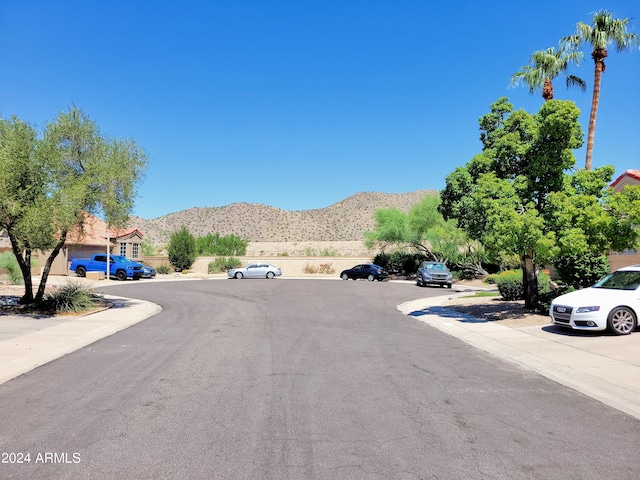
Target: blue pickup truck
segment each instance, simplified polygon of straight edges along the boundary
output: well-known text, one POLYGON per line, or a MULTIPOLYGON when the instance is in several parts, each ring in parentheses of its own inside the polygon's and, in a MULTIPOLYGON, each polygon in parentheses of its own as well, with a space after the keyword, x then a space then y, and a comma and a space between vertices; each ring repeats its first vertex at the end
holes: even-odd
MULTIPOLYGON (((115 255, 109 255, 110 266, 109 271, 110 276, 114 277, 123 282, 128 278, 135 280, 142 278, 144 272, 142 263, 132 261, 125 256, 115 255)), ((72 259, 70 267, 70 270, 75 272, 78 277, 85 277, 86 273, 94 271, 102 272, 107 275, 107 254, 95 254, 89 259, 72 259)))

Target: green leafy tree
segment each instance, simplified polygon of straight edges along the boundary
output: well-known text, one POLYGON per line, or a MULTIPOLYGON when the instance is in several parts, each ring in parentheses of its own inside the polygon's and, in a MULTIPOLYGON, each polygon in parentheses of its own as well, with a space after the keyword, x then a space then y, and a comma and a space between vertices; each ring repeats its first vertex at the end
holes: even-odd
POLYGON ((538 267, 570 254, 578 255, 585 254, 595 255, 626 248, 635 244, 637 238, 636 223, 640 218, 640 193, 632 189, 614 195, 608 187, 614 168, 607 166, 591 171, 581 170, 572 175, 565 173, 576 163, 572 151, 581 146, 582 132, 578 121, 579 111, 572 102, 553 100, 545 103, 538 114, 531 115, 523 111, 515 111, 506 98, 501 98, 491 106, 491 112, 480 119, 483 150, 463 167, 459 167, 447 177, 440 210, 446 218, 455 219, 471 238, 481 242, 493 256, 506 259, 518 254, 521 264, 526 309, 535 309, 538 302, 538 267))
POLYGON ((370 248, 377 244, 383 249, 389 245, 413 248, 423 257, 429 260, 446 262, 462 270, 470 270, 477 274, 486 274, 482 266, 484 258, 483 250, 477 243, 472 241, 464 231, 456 227, 454 220, 446 221, 438 210, 440 202, 438 194, 431 194, 426 196, 406 213, 400 211, 394 208, 381 209, 374 212, 374 217, 376 224, 375 230, 365 233, 365 243, 370 248))
POLYGON ((6 252, 0 253, 0 269, 6 270, 9 280, 13 284, 19 284, 23 283, 23 278, 19 266, 15 257, 12 252, 6 252))
POLYGON ((215 234, 208 234, 202 237, 196 237, 197 254, 207 256, 211 255, 222 256, 245 256, 248 245, 248 241, 234 234, 223 236, 217 233, 215 234))
POLYGON ((248 245, 248 241, 232 233, 231 235, 219 236, 214 247, 214 255, 223 256, 245 256, 248 245))
POLYGON ((176 271, 189 270, 195 261, 197 255, 196 250, 196 239, 184 225, 181 229, 171 234, 169 243, 167 248, 169 261, 176 271))
POLYGON ((615 19, 610 11, 601 10, 594 13, 591 26, 580 21, 576 28, 576 33, 563 39, 564 43, 576 50, 586 43, 590 46, 591 54, 595 64, 592 102, 589 122, 586 153, 585 169, 589 171, 592 167, 592 161, 597 111, 599 106, 602 74, 606 70, 605 59, 608 55, 608 47, 613 44, 619 52, 631 49, 640 46, 638 35, 628 32, 630 20, 626 18, 622 19, 615 19))
POLYGON ((141 247, 143 256, 154 256, 156 253, 156 248, 154 244, 149 240, 143 240, 141 247))
POLYGON ((559 76, 565 74, 567 88, 578 87, 585 91, 586 87, 586 83, 580 78, 574 75, 568 75, 566 72, 571 64, 578 65, 583 56, 582 52, 576 51, 572 51, 561 45, 557 50, 553 47, 543 50, 536 51, 531 55, 529 65, 525 65, 516 73, 511 78, 511 85, 515 86, 523 83, 529 87, 529 93, 533 94, 537 89, 541 89, 543 100, 548 101, 554 98, 553 80, 559 76))
POLYGON ((131 140, 111 140, 102 135, 94 123, 77 107, 73 106, 66 112, 60 112, 53 122, 47 124, 41 139, 33 127, 15 117, 10 120, 0 119, 0 227, 6 230, 24 279, 25 289, 23 303, 42 302, 50 269, 65 242, 69 232, 77 229, 81 232, 86 212, 103 215, 110 226, 123 226, 129 217, 136 191, 147 165, 147 155, 131 140), (50 255, 45 264, 37 292, 34 299, 30 265, 32 253, 38 250, 51 250, 50 255))

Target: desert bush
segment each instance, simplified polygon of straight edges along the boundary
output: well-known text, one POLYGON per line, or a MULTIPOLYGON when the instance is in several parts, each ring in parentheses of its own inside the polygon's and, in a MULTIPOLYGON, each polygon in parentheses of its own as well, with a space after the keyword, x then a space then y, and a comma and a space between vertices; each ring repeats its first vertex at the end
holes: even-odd
POLYGON ((317 274, 319 270, 320 269, 316 266, 315 266, 308 263, 304 266, 303 271, 304 273, 309 274, 317 274))
POLYGON ((0 268, 5 269, 8 275, 9 281, 12 284, 18 285, 24 283, 23 276, 16 258, 14 254, 8 251, 0 254, 0 268))
POLYGON ((320 254, 321 256, 330 257, 335 257, 339 256, 338 251, 334 249, 324 248, 320 254))
POLYGON ((318 272, 322 274, 333 274, 335 273, 335 269, 332 265, 332 263, 326 263, 324 264, 320 264, 319 269, 318 267, 318 272))
POLYGON ((173 270, 171 266, 167 264, 162 264, 157 267, 156 268, 156 272, 159 274, 168 274, 172 272, 173 270))
POLYGON ((225 272, 230 269, 237 268, 242 266, 242 262, 238 259, 234 257, 219 257, 208 263, 208 274, 216 273, 225 272))
POLYGON ((92 288, 79 282, 70 282, 60 287, 55 287, 48 293, 44 297, 41 308, 46 311, 54 313, 75 313, 84 312, 92 309, 104 302, 104 297, 95 293, 92 288))

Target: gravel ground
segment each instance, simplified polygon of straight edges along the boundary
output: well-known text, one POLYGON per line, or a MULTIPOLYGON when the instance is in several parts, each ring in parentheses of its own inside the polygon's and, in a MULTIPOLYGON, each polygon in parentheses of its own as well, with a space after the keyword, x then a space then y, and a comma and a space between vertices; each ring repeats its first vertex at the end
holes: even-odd
POLYGON ((471 315, 478 318, 493 322, 497 322, 501 325, 509 327, 522 327, 540 325, 547 325, 551 323, 549 315, 541 315, 524 309, 524 301, 505 301, 500 296, 490 297, 471 297, 459 297, 445 301, 441 306, 463 313, 471 315))

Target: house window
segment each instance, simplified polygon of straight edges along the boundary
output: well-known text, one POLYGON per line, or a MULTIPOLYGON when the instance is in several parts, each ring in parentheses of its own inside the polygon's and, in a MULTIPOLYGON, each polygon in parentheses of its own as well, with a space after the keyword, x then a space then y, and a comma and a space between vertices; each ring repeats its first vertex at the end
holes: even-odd
POLYGON ((125 243, 120 243, 120 255, 125 256, 126 256, 127 252, 127 244, 125 243))
POLYGON ((137 243, 133 243, 132 246, 132 254, 133 258, 138 258, 139 256, 139 244, 137 243))
POLYGON ((637 250, 635 249, 626 249, 621 252, 620 253, 620 254, 627 255, 637 254, 637 250))

